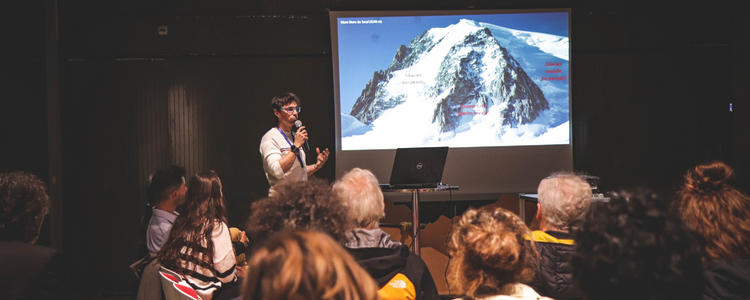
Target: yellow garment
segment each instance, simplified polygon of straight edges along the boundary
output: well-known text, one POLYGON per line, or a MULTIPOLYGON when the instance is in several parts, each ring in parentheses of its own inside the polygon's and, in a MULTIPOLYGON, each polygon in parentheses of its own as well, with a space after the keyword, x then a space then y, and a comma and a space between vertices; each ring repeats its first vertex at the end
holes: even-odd
MULTIPOLYGON (((233 228, 229 228, 230 232, 230 237, 232 242, 241 242, 240 238, 241 236, 241 231, 237 228, 231 227, 233 228)), ((246 261, 245 254, 243 253, 236 256, 236 262, 237 266, 244 266, 248 263, 246 261)))
MULTIPOLYGON (((574 245, 574 240, 570 239, 558 239, 542 231, 533 231, 532 234, 534 243, 535 242, 541 242, 554 243, 570 245, 574 245)), ((529 240, 529 236, 525 236, 524 238, 528 240, 529 240)))
POLYGON ((404 274, 399 273, 392 278, 389 282, 378 291, 379 299, 382 300, 412 300, 416 299, 416 295, 415 288, 413 284, 404 274))

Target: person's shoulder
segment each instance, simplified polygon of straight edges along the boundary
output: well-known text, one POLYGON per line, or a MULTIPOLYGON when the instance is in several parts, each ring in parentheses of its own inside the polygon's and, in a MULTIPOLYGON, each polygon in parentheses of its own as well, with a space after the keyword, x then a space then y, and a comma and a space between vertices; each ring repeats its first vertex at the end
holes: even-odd
POLYGON ((24 257, 30 258, 35 257, 50 257, 58 252, 58 251, 50 247, 27 243, 20 241, 4 241, 0 243, 0 253, 7 257, 15 253, 21 254, 24 257))
POLYGON ((273 138, 277 136, 280 136, 280 134, 278 131, 277 127, 272 127, 263 135, 262 140, 265 140, 273 138))
POLYGON ((17 267, 38 271, 43 268, 54 257, 59 256, 59 252, 53 248, 44 246, 27 243, 20 241, 4 241, 0 243, 0 257, 2 257, 3 266, 0 267, 5 268, 7 270, 12 270, 17 267))
POLYGON ((149 228, 154 227, 162 227, 166 226, 167 228, 171 228, 174 221, 177 217, 175 214, 164 211, 158 209, 154 209, 154 213, 148 223, 149 228))
POLYGON ((574 244, 573 234, 551 231, 545 231, 537 230, 532 232, 533 241, 538 244, 544 244, 546 243, 551 244, 566 245, 573 246, 574 244))
POLYGON ((283 139, 283 137, 276 127, 274 127, 268 130, 263 136, 260 143, 261 151, 265 147, 276 147, 273 145, 277 144, 279 139, 283 139))
POLYGON ((214 237, 222 237, 226 235, 227 238, 231 238, 230 236, 230 232, 227 224, 221 221, 218 220, 214 222, 213 233, 214 237))
POLYGON ((167 222, 161 222, 157 221, 149 224, 147 231, 147 236, 152 236, 150 237, 159 236, 168 236, 169 232, 171 231, 172 225, 171 223, 167 222))

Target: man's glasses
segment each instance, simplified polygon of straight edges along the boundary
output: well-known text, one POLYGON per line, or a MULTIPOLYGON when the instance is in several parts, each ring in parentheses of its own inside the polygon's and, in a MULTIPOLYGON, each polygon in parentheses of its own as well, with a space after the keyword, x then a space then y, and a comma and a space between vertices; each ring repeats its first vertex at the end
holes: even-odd
POLYGON ((297 113, 301 112, 301 107, 299 106, 295 107, 293 107, 281 108, 279 109, 286 111, 288 113, 292 113, 294 111, 299 112, 297 113))

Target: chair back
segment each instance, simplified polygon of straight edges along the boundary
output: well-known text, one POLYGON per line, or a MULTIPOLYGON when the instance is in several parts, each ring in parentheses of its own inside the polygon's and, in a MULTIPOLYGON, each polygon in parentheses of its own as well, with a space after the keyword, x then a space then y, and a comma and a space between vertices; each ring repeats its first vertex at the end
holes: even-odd
POLYGON ((161 284, 164 295, 166 300, 179 299, 178 297, 179 292, 174 286, 174 284, 179 282, 182 279, 178 276, 174 276, 171 271, 165 272, 166 269, 162 267, 160 272, 161 284))
POLYGON ((174 284, 174 288, 178 291, 179 300, 199 300, 202 299, 198 296, 196 291, 184 281, 182 281, 174 284))
POLYGON ((180 275, 173 271, 163 267, 160 267, 160 274, 163 292, 166 300, 199 300, 201 299, 196 292, 180 275))
POLYGON ((159 272, 161 279, 161 288, 164 293, 164 298, 168 300, 177 299, 177 291, 174 287, 175 282, 176 283, 180 281, 175 277, 170 274, 163 272, 159 272))
POLYGON ((160 267, 160 271, 165 273, 171 275, 176 278, 176 281, 181 281, 183 278, 177 273, 173 271, 162 266, 160 267))

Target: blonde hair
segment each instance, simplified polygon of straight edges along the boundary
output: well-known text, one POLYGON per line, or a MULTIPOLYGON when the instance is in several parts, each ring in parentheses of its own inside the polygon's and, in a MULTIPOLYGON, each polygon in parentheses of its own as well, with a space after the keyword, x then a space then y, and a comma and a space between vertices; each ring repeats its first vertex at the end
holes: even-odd
POLYGON ((590 185, 585 181, 573 173, 562 172, 553 174, 541 181, 538 188, 538 197, 539 203, 542 209, 542 215, 546 222, 558 231, 567 232, 575 230, 574 221, 581 220, 590 206, 592 194, 590 185))
POLYGON ((728 184, 735 177, 733 168, 719 161, 714 161, 709 163, 697 165, 693 170, 688 171, 685 177, 685 183, 672 202, 672 209, 679 214, 688 227, 705 238, 706 242, 706 257, 711 258, 731 259, 742 258, 750 258, 750 197, 728 184))
POLYGON ((532 278, 538 263, 538 255, 532 242, 527 241, 526 237, 531 238, 531 232, 519 217, 511 212, 502 208, 497 208, 493 210, 484 210, 470 209, 463 215, 451 234, 449 244, 449 252, 453 260, 449 270, 449 279, 455 288, 470 298, 476 298, 483 295, 499 295, 504 285, 528 280, 532 278))
POLYGON ((319 299, 362 300, 377 300, 378 287, 374 281, 339 244, 325 234, 315 231, 299 230, 275 234, 263 246, 258 249, 249 262, 243 290, 243 300, 319 299))
POLYGON ((358 227, 365 228, 369 226, 377 228, 379 220, 385 217, 384 204, 384 197, 379 185, 379 181, 371 171, 358 168, 354 168, 342 176, 333 186, 333 190, 344 203, 346 203, 349 209, 349 215, 356 223, 358 227))

